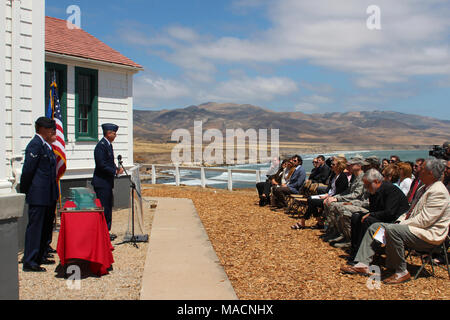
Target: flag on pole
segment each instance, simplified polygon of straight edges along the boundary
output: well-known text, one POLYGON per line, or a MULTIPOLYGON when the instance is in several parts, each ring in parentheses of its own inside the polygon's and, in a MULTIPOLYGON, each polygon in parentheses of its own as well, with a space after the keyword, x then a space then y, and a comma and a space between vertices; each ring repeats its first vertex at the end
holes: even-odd
POLYGON ((52 79, 52 83, 50 85, 50 95, 49 104, 46 113, 46 117, 55 120, 56 126, 56 134, 57 138, 52 147, 54 152, 56 156, 57 164, 56 170, 58 182, 64 174, 66 170, 67 158, 66 160, 65 144, 64 131, 63 127, 61 110, 56 81, 56 76, 54 72, 52 79))

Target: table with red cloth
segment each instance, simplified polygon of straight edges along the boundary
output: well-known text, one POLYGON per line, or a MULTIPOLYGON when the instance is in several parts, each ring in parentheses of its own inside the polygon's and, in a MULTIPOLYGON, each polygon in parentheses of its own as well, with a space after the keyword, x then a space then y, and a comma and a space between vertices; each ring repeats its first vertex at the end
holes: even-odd
POLYGON ((107 269, 110 268, 114 261, 112 253, 113 248, 110 238, 104 214, 99 201, 95 201, 99 209, 93 210, 72 210, 68 208, 76 208, 75 202, 67 201, 61 211, 61 221, 57 247, 57 251, 62 267, 71 259, 78 259, 90 261, 90 268, 93 273, 100 276, 108 273, 107 269))

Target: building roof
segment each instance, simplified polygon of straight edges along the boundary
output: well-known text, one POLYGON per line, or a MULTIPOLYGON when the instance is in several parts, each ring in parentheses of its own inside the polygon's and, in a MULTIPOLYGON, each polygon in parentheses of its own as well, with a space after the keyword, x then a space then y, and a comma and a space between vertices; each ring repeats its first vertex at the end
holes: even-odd
POLYGON ((68 21, 46 16, 45 25, 45 51, 65 55, 121 65, 141 69, 143 67, 110 47, 92 35, 81 29, 75 28, 71 29, 67 27, 68 21))

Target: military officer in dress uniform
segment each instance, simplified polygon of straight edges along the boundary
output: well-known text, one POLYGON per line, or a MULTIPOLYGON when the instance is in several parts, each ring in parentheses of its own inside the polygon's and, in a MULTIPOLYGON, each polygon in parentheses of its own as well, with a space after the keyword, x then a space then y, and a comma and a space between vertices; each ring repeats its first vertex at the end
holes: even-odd
POLYGON ((23 261, 23 271, 28 272, 41 272, 47 270, 39 265, 43 264, 55 264, 54 260, 50 260, 46 258, 46 254, 50 233, 46 231, 48 226, 52 225, 59 192, 56 180, 56 158, 54 153, 50 144, 54 139, 56 126, 55 121, 45 117, 39 117, 35 123, 36 135, 27 146, 25 152, 25 158, 20 181, 20 192, 26 194, 26 201, 28 205, 28 223, 25 236, 25 245, 23 261))
MULTIPOLYGON (((123 168, 119 168, 115 165, 113 148, 112 143, 115 139, 119 127, 114 124, 107 123, 102 125, 103 133, 104 137, 99 141, 94 150, 95 168, 93 178, 91 183, 93 186, 97 196, 101 203, 104 209, 104 213, 109 232, 111 229, 112 217, 113 195, 114 179, 117 174, 123 173, 123 168)), ((112 234, 110 235, 111 241, 115 239, 117 235, 112 234)))

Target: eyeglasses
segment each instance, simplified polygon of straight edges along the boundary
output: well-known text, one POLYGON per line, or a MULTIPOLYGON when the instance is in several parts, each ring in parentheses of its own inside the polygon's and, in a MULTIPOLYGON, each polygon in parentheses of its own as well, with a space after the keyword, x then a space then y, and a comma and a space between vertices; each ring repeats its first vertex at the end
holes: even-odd
POLYGON ((319 162, 318 161, 314 161, 311 163, 315 164, 319 162))

